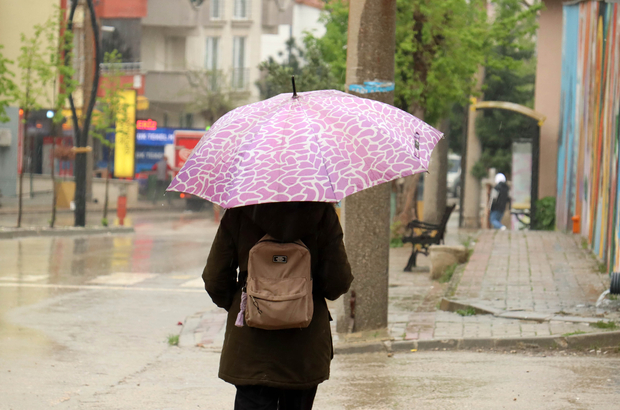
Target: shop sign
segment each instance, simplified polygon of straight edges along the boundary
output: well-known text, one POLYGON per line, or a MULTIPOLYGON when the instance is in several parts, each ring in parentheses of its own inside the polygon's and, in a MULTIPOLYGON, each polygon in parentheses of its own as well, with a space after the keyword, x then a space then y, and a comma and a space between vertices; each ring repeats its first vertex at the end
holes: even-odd
POLYGON ((157 121, 151 120, 153 119, 150 119, 146 120, 137 120, 136 123, 136 129, 139 130, 156 130, 157 128, 157 121))
POLYGON ((136 131, 136 143, 139 145, 162 146, 172 144, 174 144, 174 130, 166 128, 161 128, 154 130, 142 130, 136 131))
POLYGON ((114 176, 120 178, 133 178, 135 169, 136 121, 135 122, 136 112, 136 90, 124 90, 119 92, 121 103, 127 107, 127 112, 123 119, 122 115, 117 116, 115 141, 114 176))

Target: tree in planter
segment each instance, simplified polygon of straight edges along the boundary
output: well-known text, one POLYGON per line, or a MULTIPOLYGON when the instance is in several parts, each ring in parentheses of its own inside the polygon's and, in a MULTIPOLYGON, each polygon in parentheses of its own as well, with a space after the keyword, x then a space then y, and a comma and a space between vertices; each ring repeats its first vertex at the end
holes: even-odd
MULTIPOLYGON (((21 125, 24 137, 26 136, 26 124, 30 114, 36 110, 41 109, 41 101, 44 101, 55 109, 53 123, 56 129, 63 119, 62 109, 69 93, 76 87, 72 79, 74 69, 66 63, 67 61, 62 54, 72 50, 72 33, 66 29, 66 23, 63 10, 57 8, 54 14, 45 23, 35 25, 33 35, 28 37, 22 33, 20 53, 17 60, 17 67, 21 75, 20 82, 14 89, 13 94, 15 100, 23 111, 23 121, 21 125), (63 84, 58 88, 61 79, 63 84)), ((18 217, 17 226, 21 228, 23 185, 23 172, 20 172, 19 179, 18 217)), ((52 226, 55 221, 52 216, 52 226)), ((55 210, 55 193, 54 196, 54 206, 55 210)), ((24 153, 22 148, 21 157, 24 153)))
POLYGON ((9 118, 6 113, 7 105, 12 102, 15 88, 15 84, 12 79, 15 75, 9 70, 8 66, 14 62, 4 57, 2 53, 3 46, 0 44, 0 123, 4 123, 9 121, 9 118))
POLYGON ((126 120, 128 106, 121 97, 120 91, 127 89, 121 84, 121 75, 120 64, 122 61, 122 56, 116 49, 111 52, 106 52, 104 56, 104 60, 107 70, 104 74, 103 83, 104 95, 97 98, 96 107, 99 109, 93 113, 93 122, 91 130, 93 137, 99 141, 107 150, 108 157, 105 187, 104 208, 103 207, 102 226, 108 226, 108 200, 109 184, 114 144, 106 138, 107 134, 114 132, 117 134, 123 132, 121 128, 117 129, 114 127, 117 121, 122 122, 126 120))

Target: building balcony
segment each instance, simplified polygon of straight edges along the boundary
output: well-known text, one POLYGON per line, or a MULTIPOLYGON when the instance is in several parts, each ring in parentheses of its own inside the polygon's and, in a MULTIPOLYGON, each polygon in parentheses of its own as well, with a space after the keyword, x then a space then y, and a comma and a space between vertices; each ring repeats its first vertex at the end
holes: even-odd
POLYGON ((148 0, 148 12, 146 17, 142 19, 142 25, 147 26, 193 28, 198 24, 204 24, 209 22, 209 8, 202 6, 195 9, 188 0, 148 0))
POLYGON ((121 63, 100 63, 101 73, 104 75, 108 73, 119 72, 127 75, 132 74, 138 74, 142 72, 141 68, 142 64, 141 62, 125 62, 121 63))
POLYGON ((227 90, 235 92, 246 92, 250 90, 250 68, 241 68, 239 69, 233 69, 231 72, 220 70, 211 73, 203 72, 175 71, 150 71, 146 74, 145 95, 150 102, 159 103, 185 104, 190 103, 195 96, 201 89, 207 92, 220 89, 225 92, 227 90))
POLYGON ((186 71, 150 71, 146 74, 145 89, 145 95, 151 102, 160 103, 168 103, 185 104, 191 102, 191 96, 189 90, 189 84, 186 71))

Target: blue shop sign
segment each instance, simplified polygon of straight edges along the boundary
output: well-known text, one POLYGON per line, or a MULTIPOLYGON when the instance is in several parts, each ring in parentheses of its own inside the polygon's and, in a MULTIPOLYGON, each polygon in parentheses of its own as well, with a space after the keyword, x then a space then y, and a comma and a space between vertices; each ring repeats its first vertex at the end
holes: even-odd
POLYGON ((136 145, 157 146, 162 146, 172 144, 174 144, 174 129, 166 128, 159 128, 155 130, 136 130, 136 145))

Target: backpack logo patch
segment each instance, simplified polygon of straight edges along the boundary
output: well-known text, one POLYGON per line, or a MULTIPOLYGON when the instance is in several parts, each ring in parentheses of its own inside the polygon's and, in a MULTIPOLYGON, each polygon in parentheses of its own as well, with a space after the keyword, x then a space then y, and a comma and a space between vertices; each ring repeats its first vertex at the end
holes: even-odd
POLYGON ((285 256, 274 255, 273 258, 273 263, 287 263, 288 259, 288 258, 289 257, 285 256))

